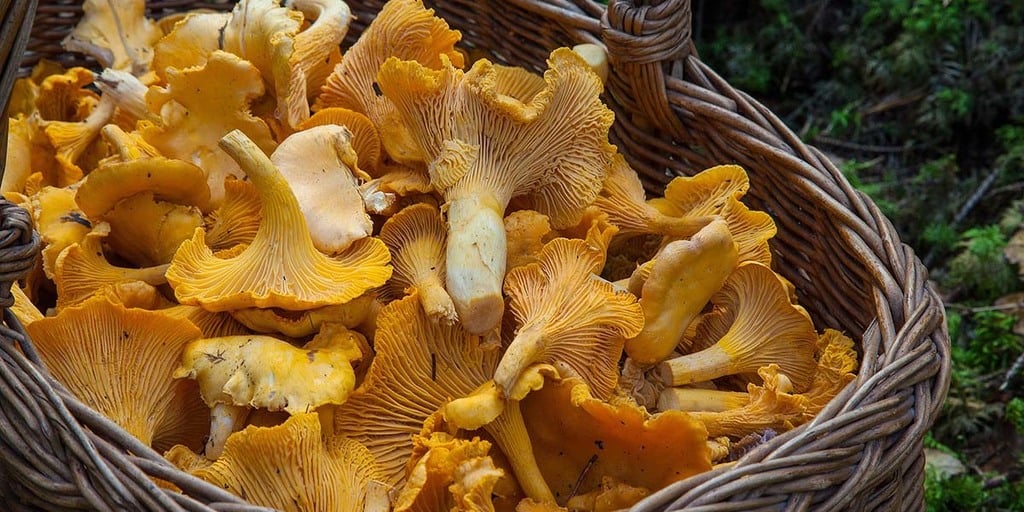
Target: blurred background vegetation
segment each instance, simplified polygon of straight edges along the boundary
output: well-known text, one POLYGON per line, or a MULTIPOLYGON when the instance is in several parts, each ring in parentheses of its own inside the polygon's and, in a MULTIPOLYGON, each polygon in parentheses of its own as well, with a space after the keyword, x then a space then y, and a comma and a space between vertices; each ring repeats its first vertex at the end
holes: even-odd
POLYGON ((929 511, 1024 511, 1024 280, 1020 277, 1024 267, 1024 2, 1017 0, 694 0, 694 36, 702 59, 734 86, 761 100, 807 141, 828 153, 856 187, 871 196, 927 265, 946 302, 953 357, 953 380, 943 412, 926 441, 929 463, 926 486, 929 511))

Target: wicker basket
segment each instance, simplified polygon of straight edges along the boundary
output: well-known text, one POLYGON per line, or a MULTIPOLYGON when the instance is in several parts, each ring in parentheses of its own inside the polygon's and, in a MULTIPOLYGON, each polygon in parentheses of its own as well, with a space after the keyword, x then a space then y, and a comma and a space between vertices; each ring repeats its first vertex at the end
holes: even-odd
MULTIPOLYGON (((658 192, 671 177, 722 163, 740 163, 750 174, 749 205, 772 214, 780 229, 772 244, 776 269, 792 281, 819 329, 826 326, 844 330, 858 340, 862 360, 857 379, 812 421, 753 449, 734 465, 677 482, 633 507, 635 511, 691 510, 712 511, 769 510, 924 510, 922 438, 937 416, 948 386, 950 357, 942 305, 920 262, 873 203, 853 188, 821 152, 802 143, 771 111, 727 83, 700 60, 690 41, 690 6, 688 0, 663 0, 640 6, 628 0, 610 0, 608 7, 589 0, 512 0, 501 2, 450 0, 433 7, 474 46, 490 51, 497 59, 541 69, 551 48, 585 42, 604 42, 612 64, 605 98, 617 115, 611 137, 652 191, 658 192)), ((5 307, 0 344, 3 363, 0 387, 0 494, 6 510, 256 510, 233 496, 181 472, 73 397, 47 374, 8 306, 12 303, 8 287, 30 267, 38 243, 24 210, 4 204, 0 211, 0 306, 5 307), (154 485, 149 475, 173 482, 187 494, 172 493, 154 485)), ((0 0, 0 53, 4 60, 0 98, 6 104, 14 77, 41 56, 76 63, 58 45, 82 12, 78 1, 0 0)), ((153 15, 195 7, 230 8, 229 4, 180 1, 152 2, 153 15)), ((355 38, 380 7, 380 2, 349 2, 359 18, 349 36, 355 38)), ((0 141, 5 141, 6 123, 0 123, 0 141)))

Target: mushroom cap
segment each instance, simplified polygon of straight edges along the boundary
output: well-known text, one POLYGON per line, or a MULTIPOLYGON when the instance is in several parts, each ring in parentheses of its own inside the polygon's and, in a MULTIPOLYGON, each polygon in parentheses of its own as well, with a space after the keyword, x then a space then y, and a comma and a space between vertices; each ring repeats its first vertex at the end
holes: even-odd
POLYGON ((762 385, 748 384, 749 403, 744 406, 719 412, 689 412, 690 416, 704 424, 710 437, 728 436, 734 438, 740 438, 755 432, 761 432, 769 428, 779 432, 787 431, 804 422, 807 417, 808 400, 804 395, 787 393, 783 388, 788 387, 786 376, 780 373, 779 365, 771 364, 758 370, 762 381, 762 385))
POLYGON ((853 373, 858 367, 857 353, 851 338, 834 329, 825 329, 818 339, 818 364, 810 388, 803 394, 807 399, 808 417, 805 419, 809 420, 828 404, 846 385, 853 381, 856 377, 853 373))
POLYGON ((102 67, 130 71, 137 76, 144 74, 149 70, 153 55, 153 46, 163 34, 155 22, 145 17, 145 0, 85 0, 83 6, 84 16, 77 23, 72 31, 62 42, 63 47, 69 51, 84 53, 95 58, 102 67))
POLYGON ((492 196, 502 210, 513 197, 531 193, 531 207, 549 217, 553 226, 559 228, 579 223, 582 211, 597 196, 614 148, 606 138, 614 116, 600 100, 601 84, 582 58, 565 47, 551 52, 544 78, 547 87, 527 103, 500 93, 497 83, 499 74, 494 64, 485 60, 478 61, 465 73, 449 63, 438 70, 432 70, 418 63, 391 58, 384 62, 378 74, 380 89, 395 105, 396 113, 425 157, 433 185, 444 193, 447 200, 479 194, 492 196), (459 119, 459 123, 437 121, 459 119))
POLYGON ((240 335, 215 338, 200 338, 189 343, 182 353, 181 364, 174 373, 174 377, 194 379, 198 382, 203 400, 209 405, 222 404, 287 411, 290 415, 310 411, 324 404, 342 404, 355 387, 355 377, 351 362, 353 353, 348 346, 334 347, 300 348, 273 337, 258 335, 240 335))
POLYGON ((198 208, 157 200, 151 192, 145 192, 124 199, 102 217, 111 227, 110 235, 105 240, 117 255, 135 266, 149 266, 168 264, 182 242, 190 238, 196 229, 203 226, 203 217, 198 208))
POLYGON ((204 211, 209 208, 210 194, 205 172, 195 165, 184 161, 159 157, 152 157, 104 165, 89 173, 78 188, 75 198, 76 203, 88 217, 99 220, 121 200, 137 194, 148 192, 153 194, 158 200, 184 205, 194 206, 204 211))
POLYGON ((259 190, 250 182, 230 176, 224 180, 224 201, 206 217, 207 232, 205 238, 207 245, 212 249, 216 251, 232 248, 242 244, 247 245, 254 239, 262 221, 262 203, 259 190))
POLYGON ((504 221, 506 236, 507 268, 511 269, 539 261, 539 257, 545 244, 557 236, 550 226, 547 216, 532 210, 518 210, 505 216, 504 221))
POLYGON ((270 158, 272 163, 284 177, 298 201, 314 244, 322 253, 333 254, 342 251, 354 241, 369 236, 373 228, 372 221, 366 211, 359 188, 360 179, 366 176, 358 168, 356 154, 352 147, 352 132, 345 127, 333 125, 321 125, 294 133, 281 142, 270 158))
POLYGON ((335 413, 335 425, 337 430, 367 446, 376 458, 388 484, 396 485, 405 480, 405 466, 413 450, 412 436, 420 432, 424 422, 450 400, 468 395, 490 378, 497 363, 497 351, 481 349, 478 337, 469 335, 458 325, 448 325, 432 321, 420 306, 418 293, 386 305, 377 317, 377 331, 374 337, 375 356, 363 383, 335 413))
POLYGON ((213 52, 203 66, 181 69, 167 68, 166 86, 151 86, 146 98, 151 111, 160 113, 161 123, 140 122, 140 129, 144 139, 166 156, 195 164, 206 172, 212 205, 218 205, 223 199, 223 182, 226 175, 243 176, 239 166, 225 153, 218 148, 219 139, 232 130, 242 130, 265 154, 271 154, 276 144, 266 123, 250 113, 249 107, 251 102, 263 95, 264 87, 258 69, 248 62, 232 54, 218 50, 213 52))
POLYGON ((83 121, 47 121, 43 123, 45 136, 55 150, 55 156, 64 179, 76 181, 93 168, 97 160, 103 157, 106 148, 99 140, 100 131, 111 119, 115 111, 115 104, 112 96, 104 96, 83 121))
POLYGON ((301 130, 306 130, 315 126, 330 125, 346 126, 352 134, 351 144, 358 158, 358 168, 375 177, 379 176, 377 172, 380 165, 382 154, 380 138, 377 128, 370 119, 363 114, 346 108, 338 107, 329 107, 318 111, 297 127, 301 130))
POLYGON ((373 301, 377 297, 372 293, 366 293, 343 304, 326 306, 302 311, 290 311, 273 308, 245 308, 230 311, 230 315, 242 324, 257 333, 278 333, 294 338, 300 338, 316 333, 325 322, 339 323, 349 328, 355 327, 363 323, 371 313, 373 301))
POLYGON ((642 287, 639 301, 644 313, 644 327, 640 333, 626 342, 625 348, 631 359, 643 364, 655 364, 666 358, 679 344, 683 334, 689 325, 702 311, 710 299, 722 286, 738 263, 737 248, 726 222, 720 219, 711 222, 689 240, 674 241, 664 247, 654 259, 649 274, 642 287))
POLYGON ((16 282, 11 284, 11 294, 15 300, 11 307, 11 311, 23 326, 44 318, 43 314, 35 305, 16 282))
POLYGON ((491 492, 498 480, 503 476, 503 472, 494 465, 488 454, 492 444, 479 438, 460 439, 444 432, 436 432, 428 435, 416 435, 413 441, 415 446, 406 481, 394 504, 393 512, 433 511, 448 510, 461 512, 494 510, 491 492))
MULTIPOLYGON (((441 57, 445 56, 458 66, 462 67, 462 56, 454 50, 454 45, 462 36, 457 30, 450 30, 447 23, 434 15, 434 9, 425 9, 422 0, 395 0, 385 3, 355 44, 346 51, 344 57, 327 79, 313 109, 319 110, 329 107, 342 107, 365 114, 380 130, 392 109, 391 105, 376 92, 375 82, 380 65, 391 56, 406 60, 413 60, 432 68, 441 67, 441 57)), ((402 162, 402 155, 391 153, 392 158, 402 162)))
POLYGON ((291 8, 301 11, 311 24, 294 36, 294 51, 289 60, 292 69, 288 87, 288 94, 286 99, 287 111, 283 117, 289 120, 289 125, 295 127, 306 121, 309 117, 310 107, 307 98, 318 94, 326 79, 340 60, 339 47, 347 32, 353 16, 347 3, 341 0, 297 0, 289 4, 291 8))
POLYGON ((382 284, 390 277, 389 254, 383 243, 374 238, 363 238, 354 242, 341 254, 329 257, 318 251, 312 241, 298 203, 287 182, 261 150, 241 132, 235 131, 224 138, 224 149, 240 162, 248 177, 258 188, 263 203, 263 219, 252 243, 225 258, 218 258, 206 244, 203 230, 197 229, 193 238, 182 243, 166 274, 180 303, 198 304, 214 312, 251 307, 299 310, 345 303, 382 284))
POLYGON ((83 67, 72 67, 59 74, 53 74, 42 79, 35 100, 35 107, 40 119, 47 121, 59 121, 78 122, 84 120, 95 107, 99 100, 99 95, 85 87, 93 82, 95 76, 93 72, 83 67))
POLYGON ((367 497, 366 492, 371 482, 383 479, 369 451, 357 442, 340 436, 323 438, 317 413, 303 413, 291 417, 283 425, 272 427, 248 427, 228 437, 222 456, 209 466, 192 471, 194 475, 247 500, 251 503, 289 512, 316 510, 331 511, 335 510, 362 511, 367 497))
POLYGON ((163 265, 144 268, 131 268, 114 266, 106 259, 102 246, 102 241, 109 233, 110 229, 108 223, 99 223, 82 241, 72 245, 60 253, 55 263, 54 279, 57 289, 57 302, 56 306, 58 310, 79 303, 107 286, 139 281, 155 286, 166 283, 165 273, 167 266, 163 265))
POLYGON ((380 231, 380 238, 392 253, 393 276, 383 288, 387 295, 393 299, 415 290, 419 293, 422 305, 433 320, 453 323, 458 319, 454 305, 444 286, 446 263, 446 227, 439 210, 430 204, 417 204, 401 210, 386 221, 380 231))
POLYGON ((540 470, 559 503, 564 505, 573 493, 585 494, 600 487, 603 477, 612 477, 623 483, 656 491, 673 482, 711 469, 710 452, 707 446, 707 431, 703 425, 685 413, 665 412, 653 416, 625 400, 608 403, 592 397, 587 386, 577 379, 569 379, 559 382, 550 382, 541 389, 530 394, 520 404, 540 470))
POLYGON ((221 49, 221 31, 231 19, 231 12, 193 12, 187 13, 173 24, 173 29, 157 41, 154 47, 152 70, 164 81, 167 77, 167 70, 173 68, 179 70, 204 65, 211 54, 216 50, 221 49))
POLYGON ((39 233, 43 246, 41 253, 43 269, 47 277, 54 279, 56 272, 56 261, 62 251, 73 244, 82 241, 93 228, 93 224, 79 208, 75 201, 75 190, 71 188, 60 188, 45 186, 30 197, 29 208, 32 214, 35 228, 39 233))
POLYGON ((505 281, 505 291, 509 299, 509 307, 520 326, 515 338, 507 348, 494 377, 496 383, 507 394, 512 390, 526 368, 534 364, 548 364, 567 367, 590 385, 596 396, 603 398, 610 395, 616 384, 623 341, 638 334, 643 326, 643 312, 635 297, 627 292, 617 292, 610 283, 590 277, 604 259, 603 251, 594 249, 586 240, 557 238, 544 246, 539 263, 519 267, 509 272, 505 281))
POLYGON ((99 296, 60 311, 57 315, 33 322, 26 327, 49 372, 83 402, 112 420, 144 443, 162 451, 175 444, 184 444, 197 449, 208 430, 207 408, 200 399, 194 382, 173 379, 172 374, 186 344, 202 335, 188 320, 172 318, 160 312, 125 307, 112 302, 106 296, 99 296))
POLYGON ((645 488, 632 486, 619 481, 612 477, 603 477, 599 488, 587 493, 575 496, 569 499, 567 503, 568 508, 575 511, 600 512, 608 512, 627 509, 651 494, 650 490, 645 488))

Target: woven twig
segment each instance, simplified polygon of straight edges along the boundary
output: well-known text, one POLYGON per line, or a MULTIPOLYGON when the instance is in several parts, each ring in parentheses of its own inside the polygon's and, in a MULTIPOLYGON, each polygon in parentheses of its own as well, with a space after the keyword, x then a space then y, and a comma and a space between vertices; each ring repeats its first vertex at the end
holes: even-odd
MULTIPOLYGON (((452 26, 461 30, 465 44, 486 51, 496 60, 542 71, 552 48, 587 42, 605 43, 612 64, 605 99, 616 115, 611 137, 652 192, 659 193, 673 176, 690 175, 716 164, 735 163, 746 167, 752 184, 744 202, 773 216, 780 232, 771 242, 775 268, 797 286, 800 301, 813 316, 817 328, 839 328, 856 339, 862 359, 857 378, 811 422, 752 448, 738 461, 669 486, 635 506, 633 511, 866 510, 924 510, 922 436, 935 420, 948 387, 950 356, 942 305, 919 260, 869 198, 854 189, 821 151, 806 145, 767 108, 729 84, 700 60, 690 40, 688 0, 648 2, 610 1, 607 7, 589 0, 511 0, 504 2, 450 0, 433 6, 452 26)), ((154 453, 68 395, 42 368, 12 315, 5 315, 0 391, 0 496, 19 496, 12 510, 75 508, 150 510, 242 510, 245 504, 175 470, 154 453), (152 486, 143 474, 174 482, 188 493, 180 496, 152 486)), ((0 34, 0 52, 5 52, 3 85, 20 69, 23 74, 40 56, 92 65, 62 52, 59 45, 81 8, 78 0, 42 1, 24 56, 6 30, 0 34)), ((350 44, 379 10, 383 2, 349 2, 357 19, 348 35, 350 44)), ((226 2, 204 3, 183 1, 150 3, 151 14, 201 6, 227 9, 226 2)), ((24 0, 5 12, 5 28, 9 19, 24 19, 30 2, 24 0)), ((9 228, 5 220, 1 235, 25 244, 25 228, 9 228)), ((9 295, 3 285, 20 272, 0 270, 0 300, 9 295)), ((0 251, 0 262, 7 262, 9 253, 0 251)))

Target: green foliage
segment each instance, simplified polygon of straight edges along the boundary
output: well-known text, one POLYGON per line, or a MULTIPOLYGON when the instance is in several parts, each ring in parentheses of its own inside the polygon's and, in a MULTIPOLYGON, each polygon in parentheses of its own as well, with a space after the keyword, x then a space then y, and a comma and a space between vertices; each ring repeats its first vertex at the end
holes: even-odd
POLYGON ((925 494, 928 512, 947 512, 977 510, 984 503, 986 496, 983 483, 980 479, 965 475, 959 475, 949 478, 944 478, 931 468, 927 468, 925 482, 925 494))
POLYGON ((953 353, 953 363, 960 368, 972 370, 976 373, 988 373, 1008 368, 1024 348, 1020 338, 1013 330, 1017 317, 998 311, 980 311, 971 316, 970 331, 959 333, 953 353))
POLYGON ((1001 227, 997 224, 968 229, 961 236, 961 240, 958 244, 959 253, 948 262, 948 270, 942 281, 946 289, 954 289, 983 301, 991 301, 1016 289, 1018 285, 1017 270, 1008 263, 1003 254, 1008 240, 1001 227))
POLYGON ((1005 408, 1004 417, 1016 430, 1020 435, 1024 435, 1024 399, 1018 398, 1013 398, 1007 403, 1005 408))

